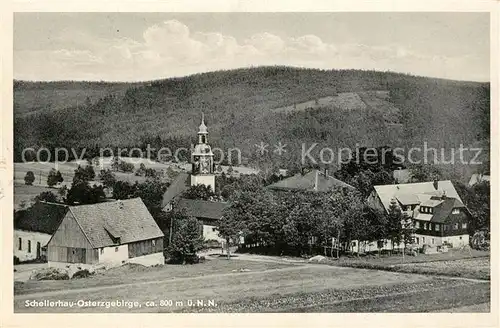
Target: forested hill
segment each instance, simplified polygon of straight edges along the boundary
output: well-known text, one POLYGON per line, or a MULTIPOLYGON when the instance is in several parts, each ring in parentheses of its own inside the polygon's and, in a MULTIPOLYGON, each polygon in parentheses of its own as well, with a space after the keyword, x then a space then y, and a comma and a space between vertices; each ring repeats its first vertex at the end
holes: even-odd
MULTIPOLYGON (((213 147, 241 147, 244 156, 256 161, 254 144, 263 141, 272 144, 280 141, 289 145, 316 142, 334 147, 348 146, 413 145, 427 141, 429 145, 455 147, 462 143, 466 145, 489 138, 489 98, 490 88, 488 83, 463 82, 419 77, 395 73, 352 70, 321 70, 284 67, 260 67, 198 74, 186 77, 138 83, 70 82, 14 82, 15 146, 16 160, 20 160, 21 150, 26 147, 86 147, 90 149, 107 146, 126 147, 143 146, 149 142, 154 147, 184 147, 194 140, 201 112, 204 112, 213 147)), ((286 160, 293 162, 297 160, 291 152, 286 160)))

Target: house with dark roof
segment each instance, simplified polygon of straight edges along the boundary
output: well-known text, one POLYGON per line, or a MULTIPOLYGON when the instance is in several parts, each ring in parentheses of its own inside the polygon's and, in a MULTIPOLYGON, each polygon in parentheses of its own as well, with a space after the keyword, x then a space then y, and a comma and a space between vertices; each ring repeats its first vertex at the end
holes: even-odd
POLYGON ((456 246, 468 245, 469 241, 468 223, 471 221, 471 214, 465 205, 458 199, 442 195, 441 197, 434 196, 419 205, 412 215, 415 228, 415 244, 420 245, 427 244, 433 246, 445 244, 456 246))
POLYGON ((140 198, 130 199, 86 205, 69 206, 67 212, 47 244, 47 258, 50 267, 65 267, 74 263, 84 267, 101 266, 114 266, 126 263, 138 263, 144 265, 164 264, 163 245, 164 235, 140 198))
POLYGON ((300 173, 288 178, 286 178, 268 186, 265 188, 278 191, 305 191, 326 192, 335 188, 340 188, 355 189, 354 187, 329 175, 328 172, 324 172, 315 169, 305 174, 300 173))
POLYGON ((395 203, 403 212, 413 219, 415 230, 415 243, 420 246, 426 245, 437 246, 444 244, 449 244, 455 247, 469 244, 468 222, 470 221, 471 215, 469 211, 463 203, 451 181, 448 180, 436 181, 415 183, 386 185, 381 185, 375 186, 373 191, 368 198, 368 202, 374 207, 382 210, 388 212, 391 203, 395 203))
POLYGON ((29 208, 25 210, 16 211, 14 215, 14 254, 21 262, 33 260, 46 260, 46 246, 52 235, 56 230, 66 214, 68 210, 68 206, 64 205, 39 201, 29 208))
POLYGON ((217 202, 194 199, 190 199, 180 198, 176 204, 176 207, 180 210, 185 212, 189 216, 196 217, 202 226, 202 234, 206 242, 207 241, 216 241, 220 243, 225 240, 218 235, 217 227, 217 223, 223 216, 224 210, 230 206, 230 204, 226 202, 217 202))

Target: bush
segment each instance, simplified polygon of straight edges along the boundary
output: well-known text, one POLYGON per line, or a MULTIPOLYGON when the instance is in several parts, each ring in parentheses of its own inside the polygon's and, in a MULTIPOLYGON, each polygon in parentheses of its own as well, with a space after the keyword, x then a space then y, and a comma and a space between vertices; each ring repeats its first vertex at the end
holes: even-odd
POLYGON ((59 269, 55 268, 47 268, 36 271, 30 276, 31 281, 32 280, 69 280, 69 276, 67 272, 64 270, 59 269))
POLYGON ((91 275, 91 274, 88 269, 84 269, 82 270, 76 271, 71 278, 72 279, 85 278, 91 275))

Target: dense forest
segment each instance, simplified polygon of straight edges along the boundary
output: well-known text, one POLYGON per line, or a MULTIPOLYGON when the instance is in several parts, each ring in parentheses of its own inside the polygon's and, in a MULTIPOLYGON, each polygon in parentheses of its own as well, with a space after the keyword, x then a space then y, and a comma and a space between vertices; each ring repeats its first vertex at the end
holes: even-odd
POLYGON ((223 149, 239 147, 244 157, 254 166, 273 165, 289 166, 298 163, 302 143, 316 143, 330 147, 381 146, 421 146, 424 141, 433 147, 458 148, 460 144, 469 145, 479 142, 489 145, 489 101, 490 87, 488 83, 465 82, 437 79, 385 72, 352 70, 327 70, 305 69, 278 66, 241 69, 198 74, 186 77, 136 83, 77 82, 72 81, 48 82, 14 81, 14 142, 15 160, 20 162, 22 149, 45 147, 86 148, 89 156, 98 155, 97 149, 102 147, 145 148, 148 143, 154 148, 167 147, 173 148, 188 147, 195 139, 200 113, 204 112, 210 135, 210 144, 223 149), (277 112, 272 109, 347 92, 382 90, 388 91, 387 107, 399 109, 398 125, 386 125, 384 108, 375 108, 368 103, 366 108, 348 110, 326 105, 300 111, 277 112), (271 151, 267 157, 256 156, 254 145, 262 141, 271 145, 271 151), (272 145, 280 141, 288 146, 289 151, 279 158, 272 156, 272 145))

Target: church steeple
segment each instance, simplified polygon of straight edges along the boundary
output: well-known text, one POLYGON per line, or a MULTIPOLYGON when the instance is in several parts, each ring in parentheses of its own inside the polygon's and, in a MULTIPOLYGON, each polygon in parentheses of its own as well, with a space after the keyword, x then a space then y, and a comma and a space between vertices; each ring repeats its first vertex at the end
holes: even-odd
POLYGON ((204 121, 204 115, 202 111, 202 118, 201 123, 199 127, 198 136, 198 143, 202 144, 206 144, 208 141, 208 131, 204 121))
POLYGON ((213 192, 215 189, 215 179, 213 163, 213 154, 210 146, 208 143, 208 130, 204 120, 204 114, 202 113, 201 123, 197 134, 198 138, 197 143, 192 151, 191 158, 192 167, 191 180, 191 185, 204 184, 211 187, 213 192))

